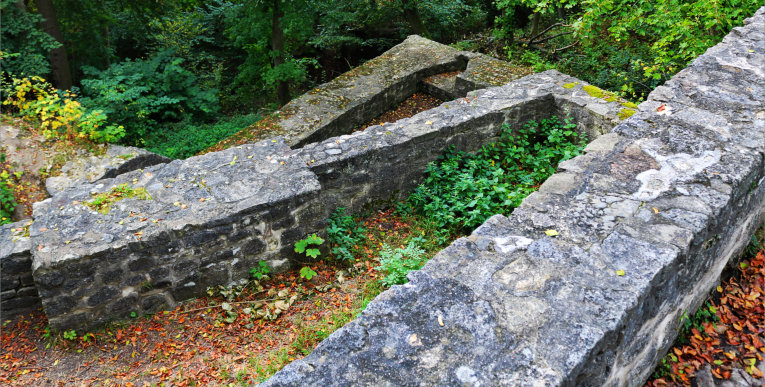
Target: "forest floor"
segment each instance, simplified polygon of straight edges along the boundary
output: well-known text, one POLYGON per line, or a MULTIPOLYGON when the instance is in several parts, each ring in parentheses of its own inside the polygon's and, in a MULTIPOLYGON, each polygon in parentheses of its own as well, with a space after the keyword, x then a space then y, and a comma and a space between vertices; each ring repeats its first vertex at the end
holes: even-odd
MULTIPOLYGON (((212 290, 209 296, 185 303, 172 310, 138 318, 91 332, 68 332, 50 333, 46 317, 39 312, 3 322, 0 338, 0 384, 13 386, 50 385, 154 385, 162 383, 179 386, 201 384, 249 384, 263 381, 290 362, 306 355, 323 339, 356 316, 383 288, 380 284, 376 258, 382 243, 401 248, 412 235, 422 235, 425 231, 414 218, 404 219, 389 210, 373 213, 362 221, 367 230, 366 239, 355 264, 332 264, 322 261, 310 266, 318 274, 307 281, 297 272, 278 274, 251 281, 246 287, 212 290), (280 308, 285 309, 274 318, 261 316, 260 310, 273 312, 280 308)), ((432 257, 436 249, 426 252, 432 257)))
POLYGON ((401 119, 411 117, 421 112, 437 107, 444 101, 425 93, 421 92, 417 92, 402 102, 392 109, 365 123, 354 128, 352 132, 361 131, 371 126, 378 125, 385 123, 393 123, 401 119))

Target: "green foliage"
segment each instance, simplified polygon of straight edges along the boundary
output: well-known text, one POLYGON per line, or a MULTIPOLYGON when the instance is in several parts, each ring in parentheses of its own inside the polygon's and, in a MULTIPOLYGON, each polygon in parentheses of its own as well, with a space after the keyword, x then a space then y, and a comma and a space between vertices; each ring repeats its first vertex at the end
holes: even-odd
POLYGON ((76 99, 76 95, 67 91, 61 91, 54 88, 42 78, 35 76, 21 79, 13 78, 11 84, 3 85, 3 92, 9 97, 1 103, 13 108, 21 117, 39 121, 44 135, 49 138, 55 137, 73 139, 78 137, 87 138, 96 142, 113 142, 122 138, 125 133, 124 128, 120 125, 109 124, 107 115, 101 110, 89 110, 82 106, 76 99))
POLYGON ((548 177, 553 174, 558 163, 578 155, 586 144, 586 139, 575 132, 575 125, 568 120, 564 123, 555 117, 537 122, 530 122, 514 134, 512 128, 504 126, 498 142, 487 145, 476 155, 450 149, 435 162, 430 163, 425 172, 426 178, 413 192, 407 201, 411 208, 422 214, 435 225, 437 241, 449 239, 451 234, 469 232, 494 214, 507 213, 516 207, 548 177))
POLYGON ((341 207, 329 218, 329 226, 327 230, 329 241, 332 247, 331 251, 336 257, 342 261, 354 261, 359 248, 363 242, 365 238, 366 229, 360 224, 354 221, 353 218, 345 213, 345 208, 341 207))
MULTIPOLYGON (((7 181, 8 177, 4 177, 0 176, 0 225, 12 223, 12 216, 17 206, 13 192, 10 188, 7 181)), ((1 153, 0 162, 4 162, 5 157, 5 153, 1 153)))
POLYGON ((315 234, 313 234, 295 243, 294 251, 301 254, 305 253, 306 256, 316 259, 320 254, 318 247, 319 246, 324 243, 324 239, 323 239, 315 234))
POLYGON ((238 66, 238 73, 234 81, 239 98, 243 100, 257 98, 264 90, 271 93, 275 90, 274 86, 278 81, 301 82, 305 80, 307 65, 314 61, 300 59, 294 53, 306 47, 305 42, 309 41, 313 31, 313 23, 316 16, 316 9, 311 2, 303 0, 298 1, 278 2, 282 16, 278 22, 284 32, 285 44, 284 52, 276 53, 271 47, 273 11, 273 1, 246 0, 229 8, 225 14, 226 34, 232 46, 244 52, 245 60, 238 66), (272 60, 277 53, 285 56, 285 63, 274 68, 272 60))
POLYGON ((390 286, 398 284, 403 284, 407 282, 406 276, 409 272, 420 269, 427 261, 427 257, 424 250, 420 247, 416 241, 410 241, 405 248, 401 248, 391 249, 386 243, 381 247, 379 259, 380 265, 374 269, 385 273, 385 277, 381 281, 384 286, 390 286))
POLYGON ((265 261, 259 261, 257 267, 254 267, 250 269, 250 273, 252 278, 256 280, 260 280, 261 279, 265 276, 269 274, 271 269, 265 261))
POLYGON ((51 50, 62 46, 54 38, 41 30, 42 17, 38 14, 21 10, 17 5, 17 0, 0 0, 0 12, 2 16, 0 27, 2 31, 2 51, 0 51, 0 59, 3 71, 17 77, 40 76, 46 76, 50 70, 48 56, 51 50))
POLYGON ((159 154, 176 159, 188 158, 251 125, 260 120, 260 114, 248 114, 223 118, 215 123, 196 123, 188 121, 166 125, 164 130, 153 131, 144 138, 146 149, 159 154))
POLYGON ((64 339, 72 341, 76 340, 77 336, 76 331, 74 330, 70 330, 68 331, 64 331, 63 334, 64 339))
POLYGON ((314 270, 307 266, 305 266, 300 269, 300 277, 309 280, 318 274, 314 270))
POLYGON ((650 52, 650 57, 639 60, 633 63, 641 68, 646 76, 656 80, 661 80, 681 69, 689 62, 708 48, 720 41, 725 34, 755 12, 763 3, 758 0, 737 0, 722 2, 715 0, 692 0, 679 2, 670 0, 642 0, 638 1, 612 0, 606 4, 598 0, 582 0, 583 12, 581 19, 577 23, 578 35, 584 37, 586 43, 592 42, 594 38, 601 39, 605 29, 610 42, 628 49, 640 41, 645 42, 650 52))
POLYGON ((82 80, 83 105, 92 109, 99 109, 108 115, 109 121, 124 127, 126 131, 124 142, 134 145, 143 145, 145 137, 155 130, 160 130, 162 124, 180 121, 184 119, 203 121, 216 113, 219 107, 215 90, 202 90, 197 84, 197 79, 195 75, 181 66, 183 60, 174 56, 171 51, 165 51, 145 60, 129 60, 110 66, 106 71, 100 71, 94 68, 83 69, 90 78, 82 80))
POLYGON ((560 70, 633 99, 642 99, 653 89, 664 82, 711 46, 717 43, 735 26, 754 13, 763 3, 758 0, 738 0, 722 2, 715 0, 607 0, 499 0, 495 3, 500 14, 495 21, 495 35, 509 44, 508 53, 510 58, 533 66, 536 71, 546 69, 550 63, 560 70), (538 31, 558 23, 545 37, 557 36, 551 40, 538 39, 530 46, 525 46, 532 38, 529 23, 533 11, 541 15, 538 31), (557 9, 565 10, 566 19, 558 19, 557 9), (539 58, 525 53, 535 52, 539 58), (514 40, 515 36, 522 34, 522 38, 514 40))

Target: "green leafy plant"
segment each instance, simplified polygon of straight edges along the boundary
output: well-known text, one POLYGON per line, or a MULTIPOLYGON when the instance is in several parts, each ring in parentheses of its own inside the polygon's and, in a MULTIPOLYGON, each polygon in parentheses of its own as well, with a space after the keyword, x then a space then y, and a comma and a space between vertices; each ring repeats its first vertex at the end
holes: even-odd
MULTIPOLYGON (((10 174, 4 169, 0 174, 0 225, 12 223, 12 216, 17 206, 14 194, 9 184, 10 182, 10 174)), ((0 163, 5 163, 6 159, 6 155, 4 152, 0 154, 0 163)))
POLYGON ((255 280, 259 280, 270 273, 270 268, 266 262, 264 261, 259 261, 257 267, 254 267, 250 269, 250 271, 251 277, 255 279, 255 280))
POLYGON ((336 257, 342 261, 354 261, 360 245, 362 244, 365 238, 366 229, 360 224, 354 221, 352 217, 346 214, 345 208, 341 207, 329 218, 329 226, 327 229, 328 239, 332 247, 331 251, 336 257))
POLYGON ((71 341, 76 340, 77 336, 76 331, 74 330, 70 330, 68 331, 64 331, 63 334, 64 339, 69 340, 71 341))
POLYGON ((575 132, 576 125, 567 120, 562 123, 556 116, 536 122, 532 121, 516 132, 509 126, 504 126, 499 141, 486 146, 476 155, 449 149, 435 162, 430 163, 425 172, 425 179, 413 192, 407 200, 409 208, 421 214, 434 224, 437 243, 449 240, 452 235, 469 232, 495 214, 508 213, 518 206, 527 195, 536 190, 541 183, 554 173, 558 163, 578 155, 586 144, 585 137, 575 132))
POLYGON ((716 323, 720 321, 715 307, 708 301, 707 301, 691 316, 684 312, 680 321, 680 331, 677 340, 683 344, 687 344, 694 328, 700 331, 704 331, 703 323, 706 322, 716 323))
POLYGON ((17 5, 18 1, 14 0, 1 0, 0 5, 0 11, 3 16, 3 22, 1 26, 3 47, 0 57, 3 65, 3 71, 18 76, 46 75, 50 69, 50 64, 48 57, 51 50, 62 46, 51 36, 41 29, 42 18, 37 12, 30 12, 17 5))
POLYGON ((305 266, 301 268, 300 273, 300 277, 309 280, 318 274, 314 270, 307 266, 305 266))
POLYGON ((381 247, 379 260, 380 266, 374 268, 386 274, 381 281, 384 286, 391 286, 397 284, 403 284, 407 282, 406 276, 409 272, 420 269, 426 263, 427 259, 425 252, 415 241, 410 241, 406 247, 393 249, 386 244, 381 247))
POLYGON ((318 236, 315 233, 295 243, 294 247, 294 251, 298 253, 304 254, 311 258, 317 258, 320 254, 319 246, 324 243, 324 239, 318 236))

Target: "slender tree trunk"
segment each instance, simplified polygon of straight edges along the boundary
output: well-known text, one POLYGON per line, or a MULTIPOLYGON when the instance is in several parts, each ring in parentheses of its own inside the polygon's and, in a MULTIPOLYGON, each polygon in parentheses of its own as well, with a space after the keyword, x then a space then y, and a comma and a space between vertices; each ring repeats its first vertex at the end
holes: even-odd
POLYGON ((565 17, 566 17, 565 13, 565 9, 562 7, 555 7, 558 17, 561 21, 565 21, 565 17))
POLYGON ((538 33, 539 28, 540 14, 539 12, 534 12, 533 15, 531 25, 530 37, 535 37, 538 33))
POLYGON ((60 89, 65 90, 72 88, 72 79, 65 47, 63 45, 63 36, 57 19, 55 9, 52 0, 34 0, 40 14, 44 18, 43 23, 43 30, 50 35, 62 45, 61 47, 51 50, 50 55, 50 60, 52 68, 54 86, 60 89))
POLYGON ((431 39, 429 32, 423 22, 421 18, 417 9, 416 0, 402 0, 403 10, 405 16, 408 22, 412 28, 415 34, 431 39))
MULTIPOLYGON (((280 20, 283 16, 283 11, 279 7, 279 0, 273 0, 272 29, 272 49, 274 53, 273 62, 273 67, 275 68, 285 62, 284 55, 284 32, 280 24, 280 20)), ((279 81, 277 85, 277 92, 279 105, 282 106, 289 102, 289 86, 287 81, 279 81)))

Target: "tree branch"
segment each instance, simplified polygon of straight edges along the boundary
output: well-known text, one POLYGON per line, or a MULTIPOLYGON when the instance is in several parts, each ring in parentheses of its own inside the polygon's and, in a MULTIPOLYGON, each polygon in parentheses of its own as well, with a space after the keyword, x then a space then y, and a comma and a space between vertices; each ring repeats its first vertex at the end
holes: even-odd
POLYGON ((573 31, 569 31, 561 33, 552 36, 541 39, 537 41, 529 41, 528 45, 529 44, 538 44, 555 38, 558 37, 566 35, 573 34, 573 31))
POLYGON ((556 27, 561 26, 566 26, 566 27, 570 26, 563 23, 556 23, 549 26, 545 29, 539 33, 535 35, 528 40, 530 42, 534 42, 535 39, 543 35, 547 32, 556 27))

